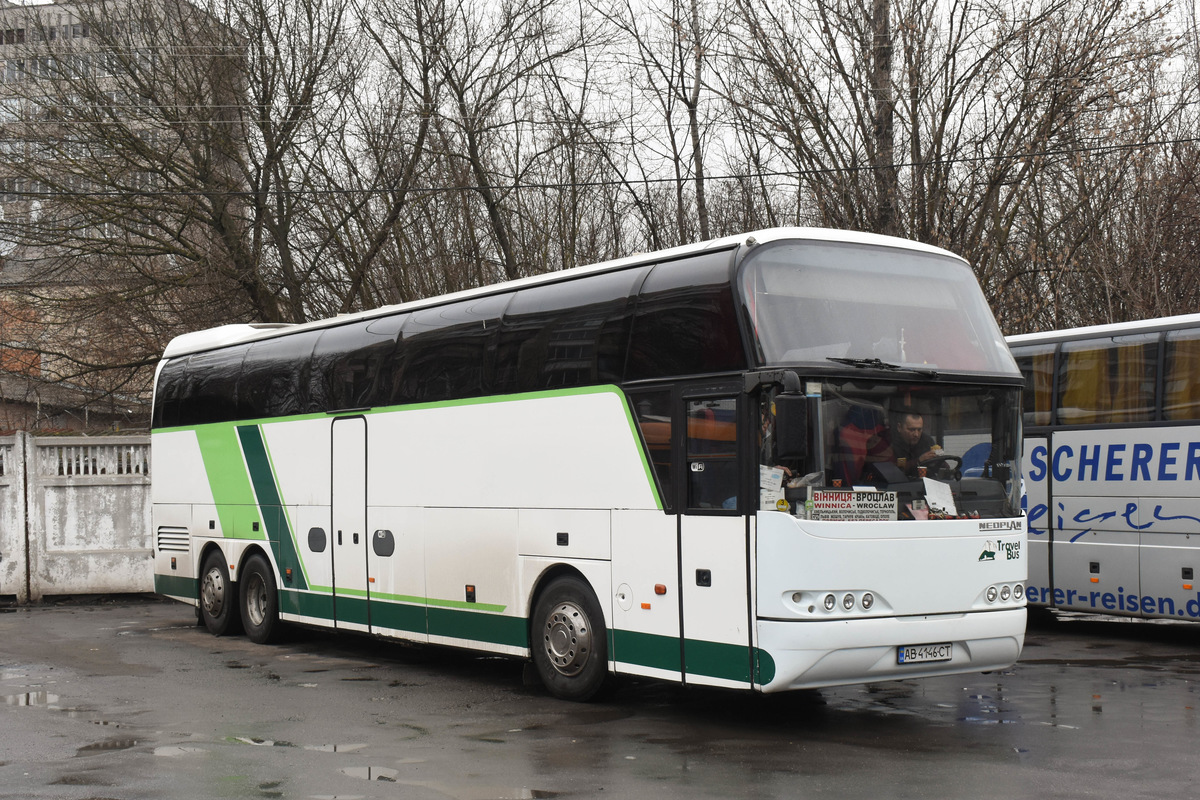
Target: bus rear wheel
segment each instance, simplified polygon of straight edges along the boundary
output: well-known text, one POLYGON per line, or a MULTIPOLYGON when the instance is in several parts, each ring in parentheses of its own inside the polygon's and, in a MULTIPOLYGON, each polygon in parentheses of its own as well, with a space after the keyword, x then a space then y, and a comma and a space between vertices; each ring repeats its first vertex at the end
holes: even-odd
POLYGON ((278 595, 273 569, 263 556, 255 554, 246 561, 241 573, 241 615, 247 637, 257 643, 264 644, 276 640, 281 625, 278 615, 278 595))
POLYGON ((238 633, 242 629, 235 588, 230 579, 223 555, 220 551, 214 550, 204 559, 200 580, 199 595, 201 616, 205 626, 213 635, 220 636, 238 633))
POLYGON ((595 697, 605 685, 608 675, 607 635, 600 606, 588 585, 576 576, 565 576, 553 580, 539 598, 534 611, 531 644, 533 661, 541 681, 552 694, 565 700, 586 701, 595 697))

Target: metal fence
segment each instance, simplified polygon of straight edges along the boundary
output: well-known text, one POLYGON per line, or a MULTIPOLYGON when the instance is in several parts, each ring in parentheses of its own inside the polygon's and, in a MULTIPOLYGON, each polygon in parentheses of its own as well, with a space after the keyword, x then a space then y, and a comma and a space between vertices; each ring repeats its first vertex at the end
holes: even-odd
POLYGON ((38 436, 20 433, 0 439, 0 596, 15 596, 19 602, 36 602, 48 595, 148 592, 154 590, 150 524, 150 444, 148 435, 91 437, 38 436))

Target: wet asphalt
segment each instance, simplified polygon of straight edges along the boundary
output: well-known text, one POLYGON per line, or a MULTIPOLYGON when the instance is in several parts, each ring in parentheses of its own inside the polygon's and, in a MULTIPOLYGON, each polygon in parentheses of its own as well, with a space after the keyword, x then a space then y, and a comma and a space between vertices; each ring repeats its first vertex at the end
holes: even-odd
POLYGON ((1043 616, 1033 619, 1021 662, 1003 672, 765 696, 675 686, 649 681, 620 681, 602 702, 581 705, 555 700, 527 678, 522 663, 437 648, 404 646, 363 637, 296 631, 282 644, 258 646, 241 637, 214 638, 196 624, 191 607, 145 598, 118 598, 0 610, 0 798, 120 798, 390 798, 478 800, 521 798, 1060 798, 1187 798, 1200 793, 1200 759, 1195 758, 1200 681, 1200 625, 1043 616))

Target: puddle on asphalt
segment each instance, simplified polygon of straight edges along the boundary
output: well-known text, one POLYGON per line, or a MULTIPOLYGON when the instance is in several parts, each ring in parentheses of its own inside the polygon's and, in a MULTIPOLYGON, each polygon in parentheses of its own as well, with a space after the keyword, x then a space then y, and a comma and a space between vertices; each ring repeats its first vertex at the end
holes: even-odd
POLYGON ((561 796, 558 792, 517 787, 500 787, 458 783, 450 783, 427 781, 398 781, 402 785, 431 789, 457 800, 538 800, 544 798, 555 798, 561 796))
POLYGON ((204 753, 208 751, 204 748, 195 746, 181 745, 169 745, 155 748, 153 752, 154 756, 167 757, 177 757, 189 755, 197 753, 204 753))
POLYGON ((305 750, 317 752, 350 753, 359 751, 367 747, 367 743, 354 743, 352 744, 337 744, 313 745, 303 746, 305 750))
POLYGON ((37 692, 30 692, 5 696, 5 704, 12 706, 47 707, 54 707, 60 699, 58 695, 42 691, 37 692))
POLYGON ((296 747, 293 743, 285 741, 280 741, 268 740, 257 737, 227 737, 228 742, 236 744, 245 744, 253 746, 268 747, 283 747, 287 748, 296 747))
POLYGON ((397 782, 399 771, 395 769, 384 767, 369 767, 347 767, 340 770, 341 773, 354 778, 371 781, 397 782))
POLYGON ((78 748, 76 755, 81 756, 93 755, 98 753, 129 749, 137 746, 139 740, 120 738, 100 741, 78 748))

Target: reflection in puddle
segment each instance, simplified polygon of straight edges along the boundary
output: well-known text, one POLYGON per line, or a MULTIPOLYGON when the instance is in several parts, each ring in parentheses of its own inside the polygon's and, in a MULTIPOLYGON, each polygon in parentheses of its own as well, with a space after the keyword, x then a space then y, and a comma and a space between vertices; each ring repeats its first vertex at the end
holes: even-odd
POLYGON ((58 703, 59 699, 58 695, 42 691, 5 696, 5 705, 15 706, 50 707, 58 703))
POLYGON ((559 796, 559 792, 523 788, 484 786, 469 784, 458 784, 435 782, 426 782, 404 781, 403 785, 433 789, 457 800, 533 800, 543 798, 554 798, 559 796))
POLYGON ((77 756, 84 756, 104 752, 129 749, 135 747, 139 742, 135 739, 110 739, 80 747, 77 751, 77 756))
POLYGON ((304 746, 304 750, 319 752, 350 753, 358 751, 367 747, 367 743, 356 743, 352 744, 342 744, 312 745, 304 746))
POLYGON ((285 741, 266 740, 258 737, 228 737, 227 740, 231 743, 237 743, 265 747, 296 747, 293 743, 285 741))
POLYGON ((397 777, 399 773, 398 770, 384 767, 348 767, 340 770, 340 772, 350 777, 372 781, 396 782, 397 777))

